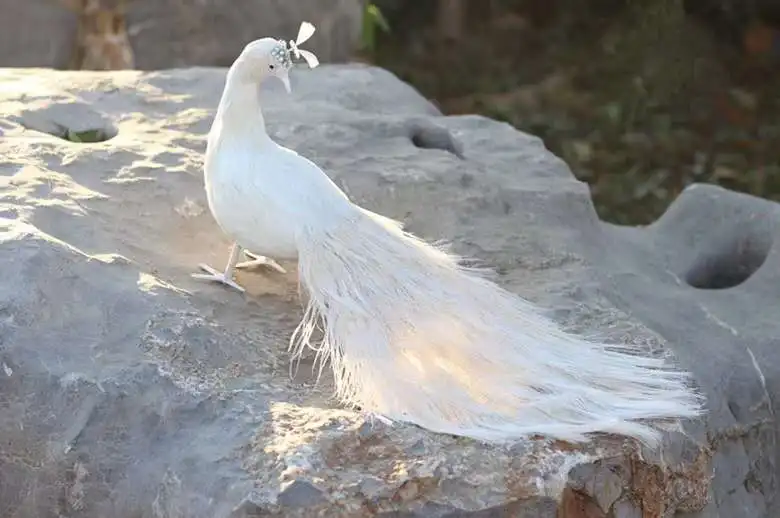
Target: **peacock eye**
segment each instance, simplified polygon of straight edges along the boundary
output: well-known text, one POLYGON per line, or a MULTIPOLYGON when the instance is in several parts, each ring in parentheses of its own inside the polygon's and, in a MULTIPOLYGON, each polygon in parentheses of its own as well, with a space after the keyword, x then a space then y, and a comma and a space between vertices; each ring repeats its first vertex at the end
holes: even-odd
POLYGON ((269 68, 272 70, 276 67, 272 64, 268 66, 270 67, 269 68))

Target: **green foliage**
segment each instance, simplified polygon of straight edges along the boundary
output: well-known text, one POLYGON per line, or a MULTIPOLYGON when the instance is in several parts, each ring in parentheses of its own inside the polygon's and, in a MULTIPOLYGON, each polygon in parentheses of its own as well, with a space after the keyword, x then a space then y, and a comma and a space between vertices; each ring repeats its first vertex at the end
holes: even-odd
POLYGON ((377 27, 387 33, 390 32, 389 24, 379 8, 374 3, 368 2, 365 7, 363 19, 361 42, 362 49, 371 53, 375 52, 377 37, 377 27))
POLYGON ((103 132, 100 130, 87 130, 79 132, 74 131, 69 129, 67 130, 66 139, 72 142, 81 143, 91 143, 100 142, 104 140, 103 136, 103 132))

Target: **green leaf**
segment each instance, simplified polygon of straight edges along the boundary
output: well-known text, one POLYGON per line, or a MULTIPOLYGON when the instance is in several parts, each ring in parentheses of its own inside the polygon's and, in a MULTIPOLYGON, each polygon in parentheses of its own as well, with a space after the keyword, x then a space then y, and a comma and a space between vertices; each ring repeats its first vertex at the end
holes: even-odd
POLYGON ((390 28, 389 24, 379 8, 374 4, 369 4, 367 7, 367 14, 371 17, 375 24, 381 28, 384 32, 388 33, 390 32, 390 28))
POLYGON ((93 143, 100 142, 104 139, 101 130, 95 129, 78 132, 69 129, 66 136, 67 140, 78 143, 93 143))
POLYGON ((78 133, 74 132, 71 130, 67 130, 67 134, 66 136, 67 140, 74 142, 80 143, 83 141, 79 139, 78 133))
POLYGON ((363 48, 371 52, 375 51, 376 41, 376 28, 378 27, 386 32, 390 32, 390 26, 378 7, 374 4, 368 3, 364 12, 362 27, 361 42, 363 48))

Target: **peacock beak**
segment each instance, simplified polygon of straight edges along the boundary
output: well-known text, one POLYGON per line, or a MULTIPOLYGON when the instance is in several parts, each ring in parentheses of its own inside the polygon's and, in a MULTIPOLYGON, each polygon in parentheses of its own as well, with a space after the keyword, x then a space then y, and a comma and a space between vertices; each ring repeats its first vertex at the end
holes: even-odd
POLYGON ((286 90, 289 95, 291 92, 291 87, 288 73, 284 73, 278 76, 284 85, 286 90))

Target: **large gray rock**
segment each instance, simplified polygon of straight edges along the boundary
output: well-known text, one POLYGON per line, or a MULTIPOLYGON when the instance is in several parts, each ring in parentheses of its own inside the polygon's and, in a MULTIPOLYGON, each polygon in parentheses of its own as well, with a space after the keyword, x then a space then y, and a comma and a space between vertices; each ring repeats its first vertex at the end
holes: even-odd
MULTIPOLYGON (((322 62, 342 62, 350 59, 358 45, 362 26, 363 0, 125 0, 128 5, 126 19, 137 68, 146 70, 192 66, 228 66, 248 41, 267 36, 294 40, 301 22, 307 20, 315 24, 317 31, 306 48, 315 49, 322 62)), ((76 43, 77 17, 66 5, 77 0, 0 0, 0 67, 43 67, 66 68, 76 43)), ((99 0, 107 8, 114 8, 120 0, 99 0)))
POLYGON ((65 68, 75 45, 76 37, 76 16, 58 2, 47 0, 0 0, 0 67, 52 67, 65 68))
POLYGON ((315 35, 305 44, 307 49, 316 49, 317 56, 324 62, 347 62, 353 55, 358 45, 362 26, 363 0, 206 0, 186 2, 184 7, 182 0, 135 0, 128 9, 128 21, 132 45, 137 57, 137 67, 141 69, 158 69, 189 66, 229 66, 248 41, 267 36, 286 39, 295 39, 300 23, 305 20, 313 23, 317 29, 315 35))
POLYGON ((445 117, 407 85, 380 69, 351 65, 294 71, 292 97, 275 84, 266 87, 266 117, 271 135, 319 163, 359 204, 405 222, 410 230, 429 239, 452 239, 457 251, 496 266, 505 287, 552 309, 552 316, 572 330, 598 331, 615 341, 629 340, 656 350, 667 346, 693 371, 709 400, 710 416, 669 434, 661 451, 643 451, 612 436, 584 446, 536 440, 500 449, 403 425, 388 428, 333 405, 328 378, 315 387, 307 364, 291 380, 286 342, 300 315, 295 273, 241 272, 247 296, 189 278, 198 263, 224 264, 228 245, 207 210, 201 181, 204 141, 224 80, 224 69, 103 73, 8 70, 0 72, 0 173, 3 177, 0 210, 0 516, 136 517, 345 516, 694 517, 777 517, 776 418, 780 363, 773 360, 778 341, 777 288, 780 284, 780 253, 772 245, 780 215, 775 204, 707 186, 690 187, 659 222, 647 228, 617 228, 599 222, 585 186, 535 138, 479 116, 445 117), (98 144, 68 142, 59 136, 87 134, 114 138, 98 144))

